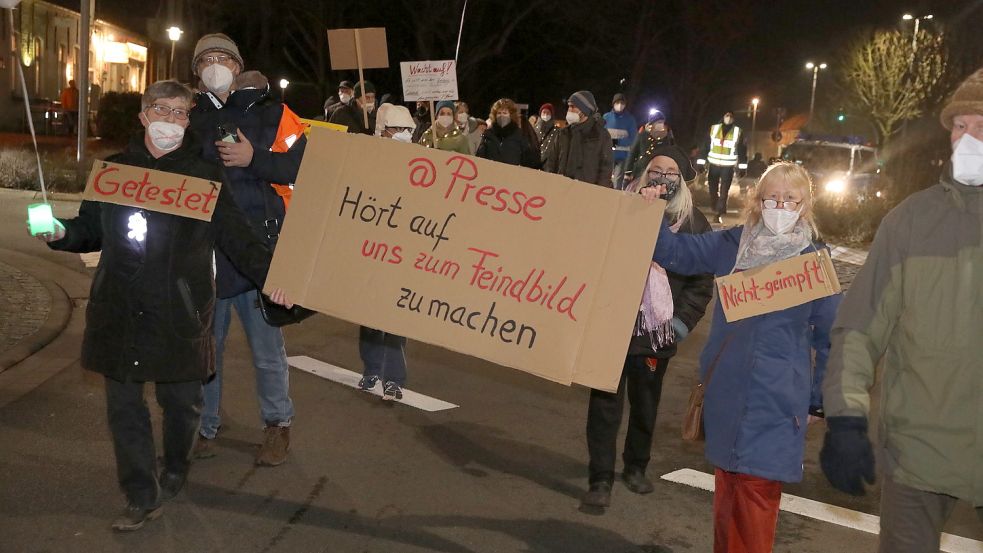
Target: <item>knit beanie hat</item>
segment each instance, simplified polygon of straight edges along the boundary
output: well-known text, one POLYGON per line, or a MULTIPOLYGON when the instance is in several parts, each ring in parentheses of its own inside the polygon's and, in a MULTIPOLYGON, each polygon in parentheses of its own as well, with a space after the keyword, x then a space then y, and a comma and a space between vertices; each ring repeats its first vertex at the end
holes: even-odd
POLYGON ((593 94, 589 90, 575 92, 567 101, 575 106, 585 115, 589 117, 590 116, 597 112, 598 108, 593 94))
POLYGON ((943 109, 939 117, 944 129, 951 130, 953 125, 953 118, 958 115, 967 115, 972 114, 983 115, 983 68, 972 74, 956 89, 949 102, 943 109))
POLYGON ((339 89, 352 89, 354 88, 353 84, 349 81, 348 80, 344 80, 339 83, 338 88, 339 89))
POLYGON ((554 114, 554 108, 552 104, 550 103, 545 103, 540 107, 539 112, 540 113, 547 111, 552 115, 554 114))
POLYGON ((618 93, 613 96, 612 104, 615 104, 619 102, 626 103, 626 99, 623 93, 618 93))
POLYGON ((367 81, 359 81, 354 87, 354 98, 360 98, 363 93, 363 88, 365 93, 370 93, 374 94, 376 90, 374 86, 371 82, 367 81))
POLYGON ((244 61, 235 42, 225 34, 219 33, 204 35, 197 42, 192 63, 192 69, 197 76, 197 68, 201 59, 205 54, 213 52, 219 52, 227 54, 238 63, 240 69, 244 69, 244 61))
POLYGON ((441 109, 445 107, 449 108, 453 114, 455 111, 455 106, 453 101, 447 100, 438 102, 435 106, 435 115, 440 112, 441 109))

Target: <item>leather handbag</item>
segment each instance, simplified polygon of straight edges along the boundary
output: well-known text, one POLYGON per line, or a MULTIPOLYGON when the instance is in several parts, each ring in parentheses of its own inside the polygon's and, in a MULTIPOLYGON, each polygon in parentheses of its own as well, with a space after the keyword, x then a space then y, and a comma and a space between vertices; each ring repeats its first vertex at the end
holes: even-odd
POLYGON ((258 302, 261 313, 265 321, 270 325, 276 327, 280 327, 292 324, 298 323, 315 314, 316 312, 298 305, 295 305, 289 309, 274 303, 264 294, 260 292, 258 302))
POLYGON ((725 340, 710 366, 703 382, 698 382, 691 391, 682 423, 681 436, 683 440, 696 442, 705 440, 703 413, 705 390, 709 383, 720 357, 730 340, 730 335, 725 340))

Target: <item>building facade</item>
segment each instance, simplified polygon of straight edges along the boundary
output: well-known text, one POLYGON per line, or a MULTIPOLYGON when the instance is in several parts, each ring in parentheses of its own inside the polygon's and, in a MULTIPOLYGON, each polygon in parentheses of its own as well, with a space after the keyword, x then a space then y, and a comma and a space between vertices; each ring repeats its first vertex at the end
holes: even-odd
MULTIPOLYGON (((26 131, 26 118, 16 64, 22 63, 35 126, 41 132, 59 132, 60 92, 79 75, 80 67, 80 13, 43 0, 23 0, 13 11, 13 34, 7 19, 0 28, 0 130, 12 132, 26 131)), ((101 95, 109 91, 142 93, 148 80, 148 42, 145 37, 106 21, 97 19, 92 22, 89 50, 90 101, 93 110, 97 109, 101 95)))

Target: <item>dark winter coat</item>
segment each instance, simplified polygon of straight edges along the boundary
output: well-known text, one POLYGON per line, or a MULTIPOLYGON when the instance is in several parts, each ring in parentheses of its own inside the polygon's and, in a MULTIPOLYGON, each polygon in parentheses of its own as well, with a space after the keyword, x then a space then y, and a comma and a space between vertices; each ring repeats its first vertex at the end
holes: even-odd
MULTIPOLYGON (((705 314, 706 308, 713 294, 713 275, 709 273, 690 275, 681 274, 666 270, 672 294, 674 317, 679 318, 691 332, 705 314)), ((675 342, 668 344, 657 350, 653 351, 650 338, 646 336, 633 336, 629 345, 628 355, 641 355, 646 357, 671 358, 676 354, 677 346, 675 342)), ((709 222, 700 210, 694 207, 691 214, 680 227, 679 233, 701 234, 712 230, 709 222)))
MULTIPOLYGON (((830 332, 842 294, 837 294, 797 306, 728 323, 718 299, 715 304, 709 337, 700 358, 700 378, 705 381, 711 364, 715 367, 705 391, 704 424, 706 437, 705 456, 710 463, 721 469, 783 482, 797 482, 802 479, 804 448, 810 404, 814 407, 822 406, 821 387, 830 348, 830 332)), ((718 276, 730 274, 735 264, 743 226, 696 235, 674 234, 663 224, 653 259, 667 270, 685 274, 711 272, 718 276)), ((818 243, 805 248, 803 254, 826 246, 818 243)))
POLYGON ((368 127, 365 127, 362 110, 354 99, 350 104, 340 106, 329 118, 329 122, 347 127, 347 133, 373 135, 375 130, 376 122, 376 112, 374 110, 368 114, 368 127))
POLYGON ((589 118, 585 122, 567 126, 559 130, 555 146, 550 152, 543 169, 548 172, 559 174, 588 183, 612 188, 612 178, 613 158, 611 137, 604 125, 603 119, 596 115, 589 118))
POLYGON ((651 154, 657 146, 666 145, 675 145, 675 140, 671 129, 667 129, 659 133, 653 133, 644 130, 640 132, 631 147, 627 169, 632 171, 632 178, 640 178, 646 167, 640 163, 644 160, 646 164, 651 160, 651 154))
MULTIPOLYGON (((272 252, 252 231, 244 214, 235 205, 232 188, 224 184, 215 206, 211 223, 152 211, 142 211, 148 227, 144 242, 128 238, 129 218, 141 209, 87 200, 82 203, 77 217, 61 221, 66 229, 66 238, 49 244, 52 249, 82 253, 102 250, 102 255, 92 283, 87 309, 81 361, 83 367, 120 381, 182 382, 207 379, 214 371, 213 311, 215 300, 215 287, 212 274, 212 253, 217 245, 258 288, 264 283, 272 252)), ((201 159, 200 147, 187 138, 184 146, 155 160, 141 140, 132 142, 126 152, 107 158, 112 162, 219 181, 222 169, 201 159)))
POLYGON ((504 127, 499 127, 496 121, 492 127, 485 132, 475 156, 495 161, 532 168, 538 168, 540 164, 538 152, 534 150, 524 135, 522 130, 512 122, 504 127))
POLYGON ((555 127, 555 121, 551 120, 545 123, 541 121, 537 124, 537 130, 540 135, 540 158, 542 163, 545 164, 549 156, 549 152, 555 147, 556 139, 558 135, 559 128, 555 127))
MULTIPOLYGON (((223 124, 228 130, 239 128, 251 143, 254 151, 251 164, 247 167, 228 167, 224 169, 226 181, 230 183, 237 204, 247 216, 257 235, 267 238, 273 246, 286 214, 283 201, 270 184, 289 184, 295 182, 307 141, 302 135, 287 152, 277 153, 269 151, 275 140, 283 110, 282 104, 270 98, 268 91, 247 89, 234 92, 220 110, 206 93, 199 94, 190 115, 191 126, 201 142, 202 155, 205 160, 222 165, 214 142, 219 139, 218 127, 223 124)), ((218 252, 216 259, 217 270, 216 279, 218 298, 229 298, 254 289, 254 284, 237 270, 222 253, 218 252)))

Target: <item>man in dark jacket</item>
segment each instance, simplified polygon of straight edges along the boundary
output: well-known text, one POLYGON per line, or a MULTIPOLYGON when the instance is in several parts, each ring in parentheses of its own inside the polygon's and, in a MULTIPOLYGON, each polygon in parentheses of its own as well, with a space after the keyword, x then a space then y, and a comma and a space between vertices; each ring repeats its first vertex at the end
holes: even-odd
MULTIPOLYGON (((331 103, 325 103, 324 121, 330 121, 331 116, 339 109, 345 106, 351 105, 354 98, 354 87, 350 81, 344 80, 339 84, 338 89, 337 101, 332 101, 331 103)), ((328 99, 335 100, 335 96, 328 99)))
POLYGON ((376 123, 375 102, 376 91, 373 83, 366 81, 361 81, 354 86, 354 101, 347 105, 342 106, 331 115, 328 122, 346 126, 347 132, 374 135, 376 123), (368 126, 366 126, 363 111, 367 112, 368 126))
MULTIPOLYGON (((60 221, 54 234, 39 237, 56 250, 78 252, 103 251, 90 293, 81 358, 83 368, 105 375, 108 420, 116 457, 119 483, 127 496, 128 506, 112 527, 119 531, 135 530, 159 515, 162 502, 176 495, 186 481, 202 403, 202 382, 214 372, 213 310, 215 290, 212 274, 212 253, 217 245, 257 287, 262 287, 271 258, 271 249, 254 234, 243 213, 236 206, 227 183, 222 186, 211 223, 183 217, 114 204, 84 201, 76 218, 60 221), (157 402, 163 410, 163 470, 158 477, 151 418, 143 397, 144 382, 155 382, 157 402)), ((175 81, 162 81, 149 86, 143 96, 140 120, 147 130, 122 153, 111 157, 107 161, 217 181, 221 180, 221 169, 200 159, 200 147, 184 134, 192 99, 192 90, 175 81)))
POLYGON ((597 114, 597 105, 592 93, 588 91, 578 91, 569 98, 567 117, 568 126, 558 131, 555 147, 551 149, 543 169, 548 172, 560 174, 585 182, 612 188, 612 179, 613 159, 611 138, 604 126, 604 122, 597 114))
MULTIPOLYGON (((244 211, 256 232, 274 246, 285 216, 285 204, 270 184, 289 184, 295 181, 307 140, 301 134, 286 152, 271 152, 285 107, 270 97, 269 87, 232 90, 233 79, 243 71, 243 62, 235 43, 224 34, 202 36, 198 43, 192 65, 204 86, 191 113, 191 127, 202 141, 202 155, 206 161, 221 162, 238 206, 244 211)), ((252 352, 262 421, 264 425, 264 442, 256 457, 256 464, 271 466, 282 464, 286 459, 294 410, 289 393, 289 369, 281 330, 266 323, 258 306, 258 292, 255 284, 238 271, 226 256, 219 251, 216 256, 216 280, 218 297, 215 320, 216 358, 216 377, 205 386, 201 428, 195 455, 200 458, 214 456, 212 444, 221 424, 220 405, 222 378, 222 355, 233 306, 239 316, 252 352)))
MULTIPOLYGON (((676 353, 678 343, 682 341, 703 317, 713 292, 713 274, 682 275, 652 267, 648 279, 668 280, 672 308, 671 317, 657 325, 647 325, 641 308, 635 332, 630 342, 620 383, 616 393, 591 389, 588 409, 587 440, 590 459, 589 470, 589 489, 581 500, 588 507, 602 508, 608 506, 615 474, 617 441, 626 395, 630 402, 629 422, 623 453, 624 467, 622 478, 627 488, 634 493, 643 494, 651 493, 655 487, 645 475, 650 456, 663 379, 670 360, 676 353)), ((695 173, 685 153, 676 146, 664 145, 653 149, 641 162, 646 170, 628 188, 634 192, 647 185, 662 184, 668 187, 666 217, 674 232, 700 234, 712 230, 706 217, 695 207, 685 181, 695 179, 695 173)), ((668 298, 653 297, 649 300, 668 303, 668 298)))

